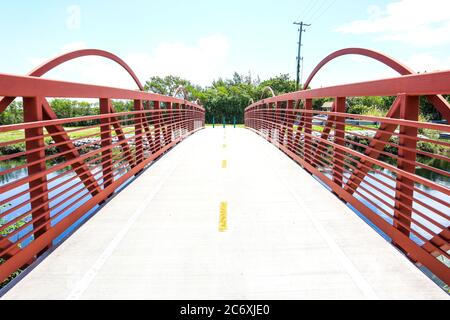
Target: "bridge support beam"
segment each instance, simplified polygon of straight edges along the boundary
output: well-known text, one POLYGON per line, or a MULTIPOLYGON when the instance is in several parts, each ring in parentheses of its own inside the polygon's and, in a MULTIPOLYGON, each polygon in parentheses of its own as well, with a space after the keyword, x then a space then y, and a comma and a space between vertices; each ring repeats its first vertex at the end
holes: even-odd
MULTIPOLYGON (((304 159, 308 164, 312 164, 313 163, 312 152, 312 119, 313 114, 311 113, 306 113, 305 116, 304 124, 305 128, 304 149, 305 155, 304 159)), ((305 102, 305 110, 308 111, 312 111, 313 109, 313 103, 312 99, 306 99, 305 102)))
POLYGON ((287 116, 287 128, 288 126, 287 132, 286 147, 291 150, 292 150, 293 146, 292 147, 293 139, 293 128, 295 121, 295 112, 293 111, 295 103, 295 101, 290 99, 287 103, 287 109, 290 110, 286 112, 287 116))
MULTIPOLYGON (((333 181, 341 187, 342 187, 343 183, 343 176, 345 165, 345 155, 342 149, 334 147, 334 156, 332 160, 333 164, 333 181)), ((346 118, 343 116, 336 116, 335 121, 334 144, 340 146, 345 146, 345 124, 346 118)), ((346 97, 337 97, 335 99, 336 113, 346 113, 346 97)))
MULTIPOLYGON (((136 158, 136 165, 140 165, 143 161, 144 160, 143 147, 143 120, 144 114, 140 113, 135 115, 135 136, 136 158)), ((143 109, 143 105, 141 100, 134 100, 134 111, 142 111, 143 109)))
POLYGON ((152 120, 152 124, 154 127, 154 135, 155 135, 154 139, 154 143, 156 150, 161 148, 163 145, 161 137, 161 121, 160 106, 160 102, 158 101, 154 101, 153 104, 153 110, 155 111, 153 114, 152 120))
MULTIPOLYGON (((371 142, 370 141, 369 147, 365 150, 364 154, 369 157, 375 159, 379 159, 381 152, 385 148, 386 144, 390 139, 393 135, 398 125, 390 124, 382 123, 371 142)), ((370 170, 368 169, 373 167, 373 164, 368 162, 361 158, 357 165, 357 167, 348 180, 344 188, 345 191, 353 195, 359 187, 370 170)), ((392 118, 398 119, 400 115, 400 97, 397 97, 385 118, 392 118)))
POLYGON ((165 146, 169 144, 168 139, 168 132, 167 134, 168 129, 167 122, 166 123, 167 118, 168 110, 167 112, 168 107, 167 103, 164 103, 164 107, 162 108, 160 102, 160 108, 161 110, 159 114, 159 120, 162 134, 163 142, 163 146, 165 146))
MULTIPOLYGON (((411 220, 414 192, 414 181, 399 174, 397 178, 395 202, 395 209, 399 211, 394 213, 394 226, 401 232, 409 237, 410 236, 411 220)), ((398 160, 398 169, 405 171, 415 175, 415 169, 417 141, 418 129, 410 126, 400 125, 398 160)), ((404 120, 418 121, 419 115, 419 96, 414 96, 400 95, 400 118, 404 120)))
MULTIPOLYGON (((127 140, 123 130, 121 126, 121 123, 120 118, 116 117, 112 117, 110 118, 112 126, 113 127, 119 142, 120 146, 122 149, 126 162, 128 162, 131 168, 135 168, 135 162, 132 154, 127 140)), ((116 113, 112 103, 109 104, 110 109, 109 113, 116 113)))
MULTIPOLYGON (((330 135, 333 124, 336 121, 335 116, 329 116, 324 127, 323 131, 321 135, 321 141, 318 142, 314 149, 314 152, 313 159, 317 159, 323 156, 322 155, 322 154, 327 152, 327 145, 324 141, 328 140, 328 139, 330 135)), ((332 112, 336 112, 336 102, 333 102, 332 111, 332 112)), ((319 161, 314 160, 315 166, 321 166, 319 161)), ((314 114, 311 114, 311 119, 313 115, 314 114)))
POLYGON ((173 105, 171 102, 167 102, 166 105, 167 110, 166 119, 165 124, 166 122, 167 130, 167 136, 166 134, 167 140, 166 138, 167 143, 171 143, 172 141, 172 137, 173 127, 172 129, 173 123, 173 105))
MULTIPOLYGON (((43 126, 25 129, 26 148, 27 152, 26 158, 28 165, 28 176, 32 178, 29 183, 32 216, 34 232, 33 231, 34 240, 45 234, 49 229, 50 211, 47 179, 46 175, 33 179, 33 175, 46 171, 46 160, 44 134, 43 126)), ((43 98, 39 97, 23 98, 24 122, 28 123, 32 122, 43 121, 43 110, 42 106, 43 98)), ((47 250, 50 244, 48 244, 38 255, 47 250)))
MULTIPOLYGON (((111 122, 111 118, 102 118, 100 121, 101 141, 101 145, 103 149, 101 157, 103 177, 103 186, 106 190, 113 182, 113 174, 112 147, 111 122)), ((111 99, 100 99, 100 113, 103 115, 110 114, 111 106, 111 99)))
POLYGON ((275 119, 274 122, 279 124, 277 126, 278 148, 280 148, 283 144, 284 146, 284 141, 286 126, 286 105, 283 109, 283 106, 284 102, 279 101, 276 105, 277 109, 281 111, 279 112, 275 112, 276 116, 279 114, 280 119, 275 119))

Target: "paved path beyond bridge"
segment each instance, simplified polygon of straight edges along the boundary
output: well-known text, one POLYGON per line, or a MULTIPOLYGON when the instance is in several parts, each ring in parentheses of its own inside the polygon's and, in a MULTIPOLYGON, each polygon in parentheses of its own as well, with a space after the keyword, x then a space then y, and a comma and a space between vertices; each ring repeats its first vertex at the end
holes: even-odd
POLYGON ((216 129, 203 130, 190 137, 167 154, 113 199, 99 212, 46 258, 3 297, 7 299, 378 299, 448 299, 447 295, 399 252, 323 186, 278 149, 257 135, 244 129, 216 129))

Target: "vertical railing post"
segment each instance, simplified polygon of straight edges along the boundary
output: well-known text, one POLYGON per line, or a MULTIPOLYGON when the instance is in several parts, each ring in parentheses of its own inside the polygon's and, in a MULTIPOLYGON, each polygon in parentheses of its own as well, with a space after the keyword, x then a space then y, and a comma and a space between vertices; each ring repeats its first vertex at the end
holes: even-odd
POLYGON ((251 116, 251 109, 248 109, 247 112, 244 112, 244 119, 245 127, 251 127, 251 120, 248 119, 249 116, 251 116))
POLYGON ((251 110, 249 114, 250 117, 254 119, 252 120, 251 121, 251 126, 254 130, 258 130, 258 126, 259 122, 258 117, 259 116, 258 111, 258 104, 251 109, 251 110))
POLYGON ((176 128, 177 130, 178 138, 181 138, 182 136, 182 127, 183 115, 182 108, 183 110, 183 105, 179 103, 178 105, 177 103, 177 117, 176 115, 177 120, 177 124, 176 128))
POLYGON ((248 109, 246 113, 245 112, 245 117, 246 121, 245 119, 246 124, 244 125, 247 127, 251 127, 249 128, 253 127, 253 120, 252 120, 248 118, 253 117, 253 107, 249 109, 248 109))
MULTIPOLYGON (((143 114, 145 119, 144 124, 146 132, 146 136, 149 146, 151 154, 155 153, 157 149, 155 144, 154 131, 154 127, 153 123, 154 119, 154 114, 150 112, 147 112, 143 114)), ((144 105, 144 110, 150 111, 151 109, 151 101, 148 100, 143 103, 144 105)))
POLYGON ((173 141, 177 139, 176 134, 177 129, 175 126, 175 109, 178 105, 177 103, 173 103, 170 107, 170 140, 173 141))
POLYGON ((287 109, 290 110, 286 112, 287 120, 287 128, 288 126, 287 133, 287 140, 286 145, 287 143, 287 149, 293 151, 292 149, 293 135, 293 128, 295 120, 295 114, 292 110, 294 109, 295 100, 289 100, 287 103, 287 109))
POLYGON ((266 127, 267 116, 266 111, 267 107, 264 103, 260 105, 259 112, 261 116, 260 115, 259 128, 260 128, 259 130, 263 137, 267 138, 265 129, 266 127))
POLYGON ((195 119, 194 108, 193 106, 189 106, 189 123, 190 129, 189 127, 191 134, 195 129, 195 125, 194 123, 195 119))
POLYGON ((167 124, 168 116, 168 103, 166 102, 164 102, 164 108, 161 108, 161 103, 160 106, 161 110, 159 120, 160 118, 160 123, 162 134, 164 146, 166 146, 168 143, 169 145, 168 136, 168 132, 167 134, 168 128, 168 122, 167 124))
MULTIPOLYGON (((29 181, 30 197, 31 201, 32 219, 35 220, 32 227, 36 230, 33 234, 35 239, 41 236, 48 230, 50 226, 46 225, 50 219, 50 211, 48 201, 48 188, 46 175, 29 181)), ((44 147, 45 148, 44 131, 42 126, 25 129, 26 148, 27 152, 26 158, 28 165, 28 176, 41 173, 47 171, 45 158, 46 158, 44 147)), ((23 102, 24 122, 35 122, 43 120, 42 98, 37 97, 31 98, 24 98, 23 102)))
MULTIPOLYGON (((414 193, 414 181, 399 174, 397 176, 395 209, 402 213, 401 215, 396 212, 394 214, 394 225, 399 231, 408 236, 410 235, 410 229, 411 223, 410 219, 412 214, 413 199, 414 193)), ((401 124, 400 126, 399 139, 398 161, 397 168, 414 175, 416 167, 415 165, 417 153, 416 154, 418 129, 414 127, 401 124)), ((400 119, 414 121, 418 121, 419 117, 419 97, 415 96, 400 95, 401 100, 400 113, 400 119)))
MULTIPOLYGON (((135 137, 136 159, 136 164, 138 165, 142 163, 144 159, 143 154, 143 126, 142 128, 144 114, 143 113, 139 113, 135 115, 135 137)), ((134 110, 137 111, 142 111, 143 109, 143 105, 141 100, 134 100, 134 110)))
POLYGON ((251 120, 249 120, 250 127, 254 129, 255 130, 257 130, 257 126, 258 122, 257 118, 256 118, 258 114, 257 115, 258 106, 253 106, 255 107, 252 107, 248 114, 249 118, 253 119, 251 120))
POLYGON ((269 103, 267 105, 267 119, 268 137, 269 141, 271 142, 273 136, 272 135, 272 124, 273 110, 272 105, 273 104, 269 103))
POLYGON ((156 150, 158 150, 162 148, 161 134, 161 119, 160 102, 158 101, 153 101, 154 105, 153 110, 154 110, 153 117, 153 123, 155 135, 155 146, 156 150))
POLYGON ((172 123, 171 118, 172 120, 171 114, 172 106, 172 102, 166 102, 166 112, 164 124, 165 130, 164 140, 166 141, 166 144, 168 144, 172 142, 172 123))
POLYGON ((184 125, 183 129, 185 130, 185 136, 189 131, 189 109, 188 105, 184 104, 183 105, 183 121, 184 125))
POLYGON ((186 113, 185 108, 186 108, 185 104, 181 104, 180 117, 181 121, 180 122, 180 132, 181 136, 184 136, 184 133, 186 121, 186 113))
POLYGON ((182 129, 183 113, 182 108, 183 110, 183 106, 182 104, 178 104, 177 107, 177 121, 178 125, 177 128, 178 134, 178 138, 181 138, 183 134, 182 133, 182 129))
POLYGON ((260 131, 260 126, 262 118, 261 119, 260 105, 256 105, 253 109, 252 112, 252 116, 254 119, 253 128, 258 131, 260 131))
MULTIPOLYGON (((312 129, 312 120, 313 116, 312 112, 313 108, 313 100, 311 99, 307 99, 305 100, 305 104, 304 106, 306 111, 310 111, 309 112, 305 112, 304 121, 304 127, 305 125, 304 131, 305 135, 304 142, 304 159, 308 164, 312 164, 314 159, 312 157, 312 142, 313 144, 312 134, 313 130, 312 129)), ((297 131, 297 135, 298 133, 300 131, 297 131)), ((298 129, 301 130, 301 128, 298 129)))
MULTIPOLYGON (((334 150, 334 158, 332 159, 333 167, 333 181, 337 184, 342 187, 343 183, 343 176, 344 170, 345 156, 344 151, 339 148, 335 147, 334 150)), ((345 125, 346 117, 340 115, 335 117, 335 125, 334 140, 334 144, 340 146, 345 146, 345 125)), ((341 113, 346 113, 346 97, 336 97, 335 100, 336 112, 341 113)))
MULTIPOLYGON (((106 149, 102 151, 102 157, 101 155, 104 189, 110 186, 113 182, 113 172, 112 149, 111 122, 111 118, 103 118, 100 120, 101 142, 101 147, 106 149)), ((111 106, 111 99, 100 99, 100 111, 101 115, 110 114, 111 106)))
POLYGON ((283 102, 279 101, 276 103, 275 118, 274 120, 275 124, 275 131, 277 135, 278 145, 278 149, 279 147, 280 149, 283 144, 284 140, 285 126, 285 118, 286 112, 283 112, 283 102))
POLYGON ((173 115, 173 111, 174 103, 173 105, 170 101, 168 104, 168 118, 169 116, 168 125, 168 140, 170 144, 173 140, 173 136, 174 126, 173 128, 174 122, 173 115))
POLYGON ((262 124, 264 119, 263 105, 261 104, 260 104, 255 107, 255 117, 256 121, 255 129, 261 133, 262 134, 264 133, 262 124))

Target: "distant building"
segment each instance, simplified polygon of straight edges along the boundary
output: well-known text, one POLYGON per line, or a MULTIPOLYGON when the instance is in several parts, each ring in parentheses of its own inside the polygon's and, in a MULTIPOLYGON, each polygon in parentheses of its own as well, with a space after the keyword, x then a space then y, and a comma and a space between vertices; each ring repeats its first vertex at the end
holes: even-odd
MULTIPOLYGON (((334 102, 332 101, 328 102, 326 102, 322 105, 321 110, 322 108, 322 111, 330 112, 332 111, 334 102)), ((346 110, 348 110, 349 106, 347 102, 346 103, 346 110)))
POLYGON ((332 111, 334 102, 330 101, 331 102, 326 102, 322 105, 321 110, 322 108, 322 111, 330 112, 332 111))

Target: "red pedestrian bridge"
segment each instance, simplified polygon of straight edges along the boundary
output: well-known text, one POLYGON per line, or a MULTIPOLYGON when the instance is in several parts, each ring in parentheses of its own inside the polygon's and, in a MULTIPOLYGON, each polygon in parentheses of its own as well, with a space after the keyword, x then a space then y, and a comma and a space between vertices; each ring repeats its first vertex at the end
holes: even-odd
POLYGON ((24 76, 0 74, 0 114, 17 98, 23 99, 23 123, 0 126, 1 169, 0 174, 0 281, 14 278, 2 291, 4 299, 208 299, 212 298, 267 299, 448 299, 450 234, 449 139, 450 105, 443 95, 450 95, 450 70, 419 74, 386 55, 366 49, 351 48, 338 51, 325 58, 315 69, 305 84, 306 89, 316 74, 329 62, 344 55, 355 54, 373 58, 399 73, 399 77, 295 92, 258 101, 245 109, 245 128, 205 128, 205 109, 200 105, 181 99, 146 92, 135 74, 124 61, 110 53, 98 50, 82 50, 59 56, 24 76), (137 91, 44 79, 45 73, 70 60, 87 56, 100 56, 119 64, 136 81, 137 91), (99 115, 58 119, 48 100, 53 98, 98 99, 99 115), (347 113, 346 98, 368 96, 389 97, 393 105, 384 117, 347 113), (442 115, 442 124, 419 121, 419 105, 426 100, 442 115), (314 100, 331 97, 331 111, 313 110, 314 100), (134 108, 126 112, 115 112, 113 100, 132 101, 134 108))

